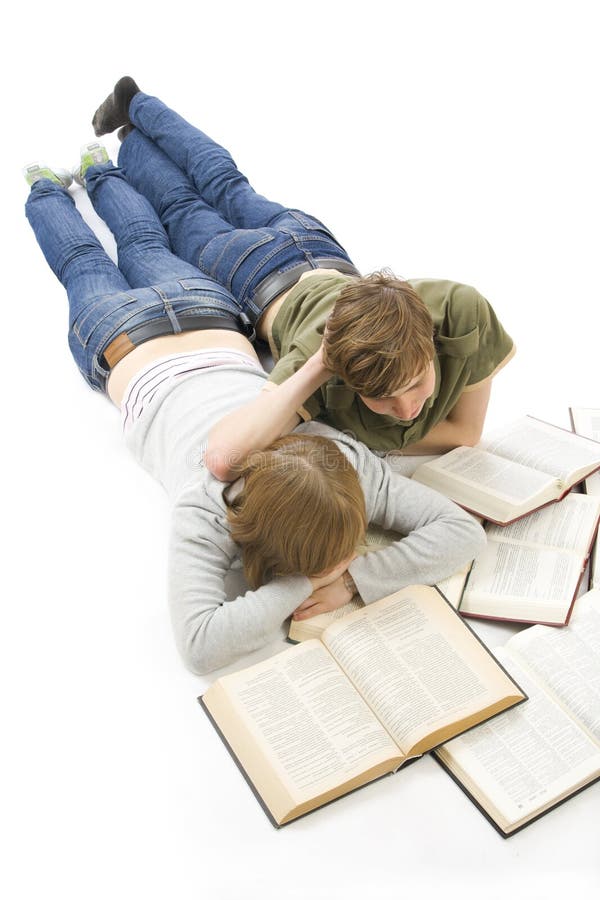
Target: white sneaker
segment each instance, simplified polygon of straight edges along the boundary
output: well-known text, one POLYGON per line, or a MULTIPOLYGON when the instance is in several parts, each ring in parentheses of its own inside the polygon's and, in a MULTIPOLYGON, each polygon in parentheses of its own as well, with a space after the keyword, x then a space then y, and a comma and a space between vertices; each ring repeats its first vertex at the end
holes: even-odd
POLYGON ((60 168, 51 169, 46 165, 40 162, 34 162, 24 167, 22 171, 26 181, 30 186, 39 180, 44 178, 62 185, 67 190, 72 183, 73 177, 67 170, 60 168))
POLYGON ((103 144, 96 141, 81 146, 80 155, 80 163, 72 172, 72 177, 78 185, 85 187, 85 173, 90 166, 104 163, 109 161, 108 153, 103 144))

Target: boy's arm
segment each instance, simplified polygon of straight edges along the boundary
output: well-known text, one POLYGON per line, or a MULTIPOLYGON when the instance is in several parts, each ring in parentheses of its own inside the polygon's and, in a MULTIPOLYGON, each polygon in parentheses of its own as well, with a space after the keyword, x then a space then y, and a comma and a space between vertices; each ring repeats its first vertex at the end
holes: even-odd
POLYGON ((437 454, 444 453, 459 446, 474 446, 481 438, 491 391, 491 378, 481 385, 463 392, 445 420, 440 422, 418 441, 407 445, 405 449, 405 455, 437 454))
MULTIPOLYGON (((437 424, 425 435, 415 443, 406 445, 406 455, 434 454, 442 453, 459 446, 472 446, 480 441, 490 396, 491 383, 500 370, 506 366, 516 352, 514 342, 504 329, 490 303, 474 289, 466 285, 454 284, 447 311, 448 318, 455 321, 459 334, 477 333, 477 347, 469 358, 470 378, 454 406, 445 419, 437 424)), ((454 339, 456 335, 452 331, 449 338, 454 339)))
POLYGON ((281 384, 263 390, 255 399, 231 412, 214 425, 209 434, 205 463, 210 472, 221 481, 229 481, 236 478, 248 454, 254 450, 264 449, 279 437, 289 433, 302 420, 297 411, 304 403, 331 375, 322 362, 320 348, 297 371, 281 384))

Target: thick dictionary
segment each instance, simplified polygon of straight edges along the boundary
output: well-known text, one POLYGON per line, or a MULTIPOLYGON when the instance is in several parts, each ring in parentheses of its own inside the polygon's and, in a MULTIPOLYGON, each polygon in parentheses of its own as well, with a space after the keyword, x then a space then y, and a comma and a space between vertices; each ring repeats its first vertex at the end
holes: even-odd
POLYGON ((455 611, 433 587, 413 586, 386 597, 330 625, 318 640, 305 641, 261 663, 218 679, 199 699, 274 825, 283 825, 402 766, 457 735, 523 701, 527 697, 455 611))

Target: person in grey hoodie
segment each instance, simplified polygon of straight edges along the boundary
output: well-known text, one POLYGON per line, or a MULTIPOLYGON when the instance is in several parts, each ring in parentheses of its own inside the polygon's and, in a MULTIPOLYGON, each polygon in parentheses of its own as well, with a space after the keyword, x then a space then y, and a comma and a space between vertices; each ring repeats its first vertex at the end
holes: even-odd
POLYGON ((412 583, 433 584, 457 570, 480 551, 486 536, 472 517, 436 493, 395 473, 386 462, 349 436, 319 423, 307 423, 246 459, 239 479, 228 485, 216 479, 205 464, 209 429, 224 415, 258 395, 267 377, 246 334, 249 327, 236 300, 221 286, 172 253, 163 228, 150 204, 132 188, 106 156, 98 165, 88 158, 80 173, 95 210, 105 220, 116 238, 119 266, 115 265, 75 207, 66 178, 37 163, 25 170, 31 189, 25 211, 47 261, 68 292, 70 318, 69 345, 82 375, 93 388, 105 392, 121 410, 125 440, 138 461, 165 486, 172 503, 169 567, 169 602, 176 643, 186 665, 199 675, 221 667, 270 641, 290 615, 300 620, 339 607, 358 594, 366 604, 412 583), (355 553, 369 523, 407 535, 383 549, 363 555, 355 553), (243 566, 249 590, 229 598, 226 587, 230 570, 243 566))

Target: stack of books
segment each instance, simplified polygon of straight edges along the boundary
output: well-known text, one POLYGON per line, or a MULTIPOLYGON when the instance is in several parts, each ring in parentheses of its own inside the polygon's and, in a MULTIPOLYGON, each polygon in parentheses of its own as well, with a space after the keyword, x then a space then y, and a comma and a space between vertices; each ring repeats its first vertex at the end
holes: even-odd
MULTIPOLYGON (((412 477, 433 487, 485 520, 489 545, 471 566, 435 587, 412 586, 367 606, 355 601, 340 610, 290 625, 289 640, 297 645, 255 666, 218 679, 199 700, 273 824, 278 828, 431 752, 504 838, 510 836, 600 778, 600 593, 594 569, 589 592, 575 600, 597 534, 600 511, 600 445, 600 411, 571 409, 574 434, 527 417, 473 448, 460 448, 419 467, 412 477), (488 650, 462 617, 466 616, 538 623, 513 636, 504 647, 488 650), (581 482, 586 493, 570 491, 581 482)), ((371 530, 363 552, 375 551, 399 536, 371 530)))

